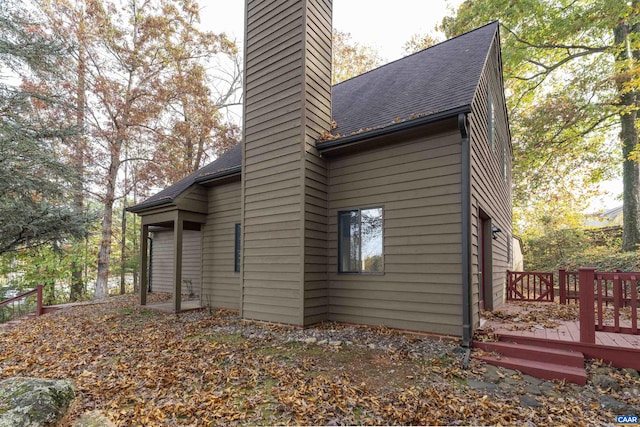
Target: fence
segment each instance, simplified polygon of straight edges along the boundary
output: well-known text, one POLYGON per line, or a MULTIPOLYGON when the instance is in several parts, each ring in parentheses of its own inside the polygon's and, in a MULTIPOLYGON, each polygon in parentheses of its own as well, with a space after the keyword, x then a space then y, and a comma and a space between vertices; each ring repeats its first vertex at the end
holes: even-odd
POLYGON ((43 314, 42 293, 42 285, 38 285, 35 289, 1 302, 0 303, 0 323, 4 323, 16 319, 32 312, 39 316, 43 314), (35 295, 35 303, 34 305, 33 298, 35 295))
POLYGON ((554 274, 545 272, 517 272, 507 271, 507 300, 514 301, 554 302, 554 274))

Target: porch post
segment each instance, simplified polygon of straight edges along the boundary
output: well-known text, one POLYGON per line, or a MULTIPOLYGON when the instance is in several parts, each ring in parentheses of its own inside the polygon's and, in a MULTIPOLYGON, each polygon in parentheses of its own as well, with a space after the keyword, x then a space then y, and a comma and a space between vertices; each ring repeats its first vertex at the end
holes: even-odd
POLYGON ((184 221, 179 210, 177 210, 175 219, 174 220, 174 259, 173 266, 174 288, 173 304, 175 313, 181 312, 181 293, 182 271, 182 257, 183 235, 183 223, 184 221))
POLYGON ((580 342, 585 343, 595 343, 595 324, 594 301, 594 285, 596 268, 591 267, 585 268, 580 267, 579 270, 579 305, 580 327, 580 342))
POLYGON ((564 269, 559 269, 559 288, 560 304, 564 305, 567 304, 566 295, 567 297, 566 288, 566 270, 564 269))
POLYGON ((141 227, 141 234, 140 249, 141 253, 140 264, 140 304, 144 306, 147 302, 148 280, 148 248, 149 226, 143 224, 141 227))

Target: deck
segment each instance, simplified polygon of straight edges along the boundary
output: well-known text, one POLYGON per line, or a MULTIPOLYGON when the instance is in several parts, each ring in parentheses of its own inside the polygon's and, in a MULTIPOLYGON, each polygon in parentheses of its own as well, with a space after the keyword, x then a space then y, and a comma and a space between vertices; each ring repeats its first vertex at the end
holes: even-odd
POLYGON ((486 312, 481 327, 478 332, 486 335, 493 336, 501 341, 510 341, 559 349, 581 351, 586 357, 605 360, 619 367, 632 367, 640 370, 640 335, 595 331, 596 340, 595 344, 587 344, 580 342, 580 329, 577 306, 564 306, 553 303, 509 302, 504 304, 492 312, 486 312))

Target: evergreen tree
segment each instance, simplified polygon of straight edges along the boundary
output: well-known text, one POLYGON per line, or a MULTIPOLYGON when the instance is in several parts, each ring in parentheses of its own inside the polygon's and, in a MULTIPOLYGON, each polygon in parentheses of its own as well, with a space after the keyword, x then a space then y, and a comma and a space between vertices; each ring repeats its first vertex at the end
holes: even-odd
POLYGON ((81 214, 74 212, 69 204, 70 194, 76 174, 64 161, 64 154, 60 147, 60 141, 74 132, 74 128, 66 127, 42 112, 48 107, 57 108, 62 104, 61 100, 41 87, 30 83, 34 77, 54 77, 57 66, 66 53, 64 46, 51 39, 44 33, 31 13, 34 9, 24 2, 9 0, 0 0, 0 254, 26 247, 36 246, 83 234, 85 222, 81 214))

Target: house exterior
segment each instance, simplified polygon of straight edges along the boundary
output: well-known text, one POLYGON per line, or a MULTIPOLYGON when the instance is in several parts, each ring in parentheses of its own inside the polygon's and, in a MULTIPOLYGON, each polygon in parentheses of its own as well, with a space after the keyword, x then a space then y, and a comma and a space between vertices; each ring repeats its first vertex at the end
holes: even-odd
MULTIPOLYGON (((173 228, 155 227, 150 230, 149 243, 148 289, 153 292, 163 292, 172 293, 174 289, 173 274, 174 251, 173 244, 173 228)), ((199 295, 201 287, 201 273, 202 235, 200 230, 185 230, 183 234, 182 263, 182 273, 183 295, 199 295)))
MULTIPOLYGON (((460 336, 468 346, 482 309, 498 307, 505 299, 505 273, 511 263, 511 144, 503 88, 498 26, 495 22, 331 87, 331 0, 295 0, 275 3, 264 0, 247 0, 246 22, 243 142, 209 164, 129 210, 142 216, 142 278, 147 278, 149 226, 172 228, 174 310, 180 311, 184 257, 182 249, 184 230, 198 230, 201 234, 201 304, 239 310, 241 317, 304 326, 328 320, 373 325, 460 336)), ((143 279, 140 303, 145 304, 147 288, 143 279)))

